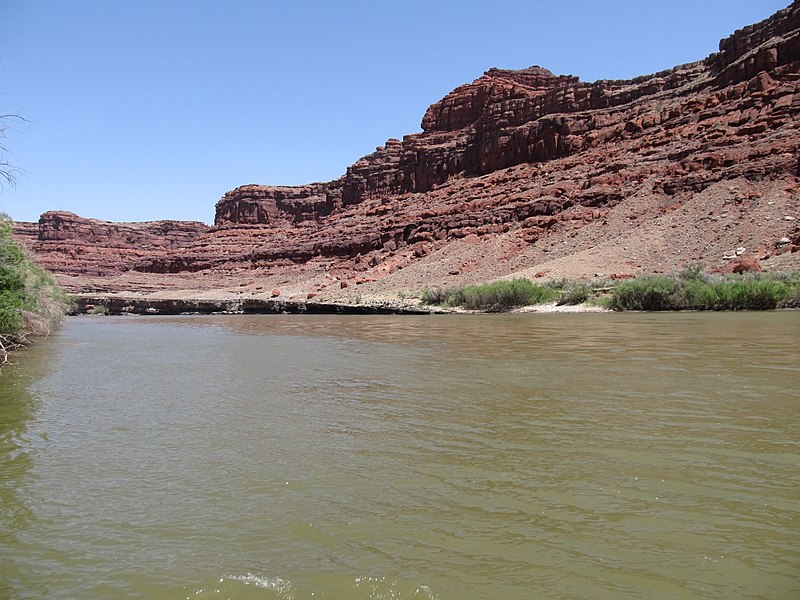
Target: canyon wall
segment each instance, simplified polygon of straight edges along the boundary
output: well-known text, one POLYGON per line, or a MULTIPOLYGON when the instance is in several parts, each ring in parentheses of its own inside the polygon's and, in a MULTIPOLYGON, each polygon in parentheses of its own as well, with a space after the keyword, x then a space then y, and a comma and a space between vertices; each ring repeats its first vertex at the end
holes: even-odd
MULTIPOLYGON (((67 285, 82 289, 98 285, 95 277, 128 274, 113 285, 135 287, 144 275, 204 273, 206 281, 258 278, 280 281, 313 295, 337 284, 391 282, 394 287, 466 282, 530 271, 581 276, 611 269, 640 273, 674 269, 696 261, 720 268, 730 248, 744 247, 764 261, 797 248, 800 163, 800 3, 794 2, 786 9, 721 41, 719 52, 700 61, 631 80, 587 83, 536 66, 516 71, 492 69, 430 106, 422 117, 421 132, 390 140, 352 165, 335 181, 291 187, 246 185, 227 192, 216 205, 215 226, 177 222, 114 224, 83 219, 68 213, 45 213, 36 234, 30 225, 18 224, 17 233, 47 267, 72 278, 67 285), (605 268, 602 255, 587 261, 585 253, 605 247, 605 268)), ((776 268, 794 264, 785 258, 775 262, 776 268)))

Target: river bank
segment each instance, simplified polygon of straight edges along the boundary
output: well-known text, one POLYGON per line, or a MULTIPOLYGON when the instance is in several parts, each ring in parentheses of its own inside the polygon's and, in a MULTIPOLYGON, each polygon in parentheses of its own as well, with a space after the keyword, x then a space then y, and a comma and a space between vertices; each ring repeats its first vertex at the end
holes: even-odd
MULTIPOLYGON (((422 304, 416 299, 396 300, 376 298, 363 299, 358 303, 329 301, 319 302, 312 300, 284 300, 272 298, 162 298, 137 295, 82 295, 74 296, 75 303, 71 315, 205 315, 228 314, 304 314, 397 315, 460 314, 474 314, 488 312, 457 307, 447 307, 422 304)), ((612 312, 603 306, 589 304, 559 305, 555 302, 516 307, 508 312, 521 313, 549 313, 612 312)))
POLYGON ((91 295, 81 294, 74 296, 75 308, 71 314, 126 315, 171 315, 194 314, 202 315, 219 314, 414 314, 426 314, 454 312, 449 309, 432 306, 417 305, 400 301, 378 300, 356 303, 328 301, 320 302, 312 300, 289 300, 273 298, 209 297, 166 297, 151 297, 144 295, 91 295))
POLYGON ((223 314, 415 314, 527 312, 553 313, 558 312, 655 311, 700 310, 767 310, 779 308, 800 308, 800 272, 707 275, 699 268, 688 268, 672 276, 651 276, 619 281, 601 279, 572 281, 560 279, 538 284, 526 279, 502 280, 480 285, 455 288, 425 290, 420 295, 358 295, 329 298, 262 295, 231 294, 222 290, 171 290, 152 293, 85 293, 74 296, 75 306, 72 314, 141 314, 146 315, 223 314))
POLYGON ((8 362, 8 353, 12 350, 22 347, 33 337, 42 337, 48 335, 61 319, 69 307, 69 299, 56 284, 50 274, 32 260, 27 252, 13 239, 11 221, 4 213, 0 212, 0 366, 8 362))

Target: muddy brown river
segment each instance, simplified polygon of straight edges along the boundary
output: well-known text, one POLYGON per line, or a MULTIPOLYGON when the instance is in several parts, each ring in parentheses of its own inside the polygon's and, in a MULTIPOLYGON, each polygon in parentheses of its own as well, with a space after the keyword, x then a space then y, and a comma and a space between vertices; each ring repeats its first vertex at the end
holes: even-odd
POLYGON ((68 319, 56 333, 16 358, 0 375, 0 598, 31 599, 416 599, 460 600, 569 599, 800 599, 800 312, 741 313, 377 316, 78 317, 68 319))

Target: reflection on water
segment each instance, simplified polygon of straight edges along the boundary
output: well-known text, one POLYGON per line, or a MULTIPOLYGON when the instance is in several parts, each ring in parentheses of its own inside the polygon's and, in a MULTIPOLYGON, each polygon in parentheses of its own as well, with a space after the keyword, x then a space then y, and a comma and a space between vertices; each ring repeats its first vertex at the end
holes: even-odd
POLYGON ((0 373, 0 598, 11 598, 16 596, 15 590, 28 586, 16 557, 17 548, 23 547, 26 534, 30 527, 35 526, 36 517, 25 493, 32 462, 29 451, 32 441, 28 425, 39 405, 29 390, 38 373, 40 367, 39 358, 40 352, 30 350, 12 355, 12 364, 5 365, 0 373), (13 361, 27 361, 27 368, 23 370, 16 367, 13 361))
POLYGON ((0 481, 4 532, 0 538, 0 595, 18 598, 461 598, 792 598, 800 594, 800 450, 800 312, 767 314, 543 315, 410 317, 296 316, 72 319, 39 350, 36 359, 2 375, 0 481))

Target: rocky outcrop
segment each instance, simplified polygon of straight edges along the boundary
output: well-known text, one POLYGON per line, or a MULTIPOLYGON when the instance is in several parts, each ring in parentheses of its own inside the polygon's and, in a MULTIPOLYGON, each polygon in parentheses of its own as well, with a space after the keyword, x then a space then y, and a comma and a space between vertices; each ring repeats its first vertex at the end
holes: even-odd
POLYGON ((53 272, 72 275, 93 275, 106 276, 118 274, 133 268, 139 261, 152 257, 158 257, 193 243, 202 235, 209 231, 209 226, 199 222, 173 221, 161 221, 134 223, 117 223, 85 218, 66 211, 49 211, 40 216, 38 224, 15 223, 14 232, 24 245, 35 249, 40 263, 53 272))
POLYGON ((337 208, 341 208, 341 186, 335 183, 329 184, 318 183, 298 187, 245 185, 227 193, 217 204, 215 222, 219 225, 231 224, 268 225, 289 225, 306 220, 316 220, 329 215, 337 208))
MULTIPOLYGON (((790 124, 797 109, 796 76, 800 46, 797 3, 761 24, 745 28, 720 43, 720 52, 705 60, 630 81, 601 81, 585 84, 570 76, 558 77, 538 66, 519 71, 492 69, 472 83, 459 87, 428 109, 422 121, 423 133, 406 136, 403 141, 391 140, 350 167, 344 177, 331 183, 289 188, 246 186, 228 193, 217 205, 216 224, 266 223, 281 216, 290 222, 326 217, 336 210, 371 198, 426 192, 455 176, 478 176, 523 163, 541 163, 620 143, 639 140, 639 147, 657 148, 677 141, 676 148, 664 158, 679 162, 693 156, 713 167, 752 158, 735 152, 713 156, 697 154, 715 148, 726 149, 742 138, 790 124)), ((778 169, 797 175, 797 165, 790 162, 778 169)), ((697 188, 715 179, 713 175, 704 182, 691 181, 687 187, 697 188)), ((717 169, 717 180, 731 175, 717 169)), ((687 185, 668 183, 674 191, 687 185)), ((675 177, 680 179, 685 169, 676 169, 675 177)))
POLYGON ((272 298, 266 299, 245 298, 239 299, 158 299, 112 295, 95 296, 87 295, 79 295, 74 298, 75 304, 72 314, 148 315, 277 314, 380 314, 387 315, 406 314, 421 315, 448 311, 433 307, 418 307, 396 302, 375 302, 355 305, 349 304, 317 302, 310 299, 299 301, 289 301, 272 298))
MULTIPOLYGON (((196 224, 103 224, 60 213, 46 213, 34 242, 29 227, 21 225, 17 234, 42 255, 46 266, 68 274, 126 274, 125 285, 138 286, 132 274, 201 274, 206 278, 273 278, 278 286, 294 281, 304 294, 392 280, 394 287, 467 282, 520 272, 586 275, 597 269, 602 257, 588 261, 585 254, 603 248, 604 264, 624 273, 668 270, 696 260, 719 266, 729 248, 745 246, 764 260, 777 253, 775 239, 797 240, 800 209, 800 1, 761 23, 743 28, 721 42, 719 52, 700 61, 631 80, 587 83, 536 66, 516 71, 492 69, 430 106, 422 119, 422 132, 390 140, 348 168, 343 176, 331 182, 289 187, 246 185, 226 193, 217 204, 214 228, 196 224)), ((796 243, 780 245, 780 255, 792 254, 796 243)))

